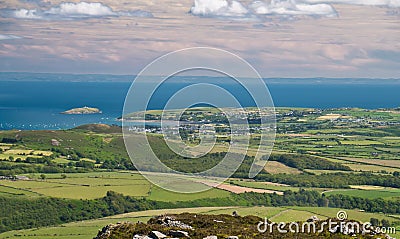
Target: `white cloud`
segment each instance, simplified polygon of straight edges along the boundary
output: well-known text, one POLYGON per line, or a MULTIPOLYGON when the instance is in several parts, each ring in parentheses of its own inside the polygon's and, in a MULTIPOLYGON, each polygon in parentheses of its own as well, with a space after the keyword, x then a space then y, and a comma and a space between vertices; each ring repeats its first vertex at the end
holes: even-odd
MULTIPOLYGON (((20 9, 12 11, 10 15, 15 18, 26 19, 45 19, 49 20, 53 19, 58 20, 80 18, 107 17, 129 16, 136 17, 154 17, 150 12, 138 10, 134 11, 113 11, 113 9, 106 5, 101 3, 97 3, 81 2, 76 3, 70 2, 65 2, 46 10, 36 9, 20 9)), ((7 9, 3 9, 3 11, 7 11, 7 9)))
POLYGON ((38 19, 42 18, 36 9, 31 10, 25 9, 14 10, 14 16, 15 18, 30 19, 38 19))
POLYGON ((267 15, 282 15, 287 16, 298 15, 321 16, 337 16, 336 10, 330 4, 316 4, 293 0, 272 0, 268 2, 266 1, 254 1, 245 7, 240 2, 233 0, 195 0, 190 12, 194 15, 216 17, 235 17, 239 18, 260 17, 267 15))
POLYGON ((262 1, 254 1, 250 6, 256 14, 260 14, 265 15, 265 14, 276 15, 301 15, 324 16, 337 16, 336 10, 332 6, 328 4, 319 4, 299 3, 295 0, 273 0, 269 3, 262 1))
POLYGON ((0 34, 0 40, 10 40, 17 39, 21 39, 21 37, 13 35, 10 35, 0 34))
POLYGON ((79 17, 82 16, 114 16, 118 14, 115 12, 109 7, 100 3, 94 3, 80 2, 78 3, 62 3, 58 6, 57 7, 53 7, 47 11, 46 10, 46 14, 62 16, 74 17, 75 16, 79 17))
POLYGON ((246 15, 248 11, 240 2, 233 0, 195 0, 190 12, 194 15, 204 16, 235 17, 242 17, 246 15))
POLYGON ((357 5, 376 6, 383 6, 397 8, 395 7, 400 7, 400 0, 303 0, 303 2, 312 3, 331 3, 346 4, 357 5))

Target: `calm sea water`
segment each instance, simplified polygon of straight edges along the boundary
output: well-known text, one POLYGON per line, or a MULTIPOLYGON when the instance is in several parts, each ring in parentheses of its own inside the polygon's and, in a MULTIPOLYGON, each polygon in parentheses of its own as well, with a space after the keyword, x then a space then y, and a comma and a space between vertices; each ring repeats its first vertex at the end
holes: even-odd
MULTIPOLYGON (((115 118, 121 116, 125 96, 130 86, 131 82, 89 82, 43 81, 11 81, 0 79, 0 129, 65 129, 88 123, 120 124, 115 118), (102 110, 103 114, 85 115, 64 115, 59 113, 69 109, 84 106, 96 107, 102 110)), ((269 87, 275 106, 307 107, 320 108, 355 107, 372 109, 377 108, 391 108, 400 106, 400 84, 383 84, 378 81, 374 83, 350 84, 331 83, 327 84, 321 83, 295 84, 287 83, 271 83, 269 87)), ((170 95, 187 84, 183 83, 171 83, 163 86, 150 102, 149 109, 161 109, 170 95)), ((247 95, 242 93, 240 88, 230 85, 221 85, 235 95, 244 106, 253 106, 253 102, 247 95)))

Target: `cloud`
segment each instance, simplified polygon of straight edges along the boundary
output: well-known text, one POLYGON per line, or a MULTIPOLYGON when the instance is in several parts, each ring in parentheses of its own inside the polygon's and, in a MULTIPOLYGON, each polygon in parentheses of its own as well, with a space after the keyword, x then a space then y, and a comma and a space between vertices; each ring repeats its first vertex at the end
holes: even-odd
POLYGON ((256 14, 267 15, 299 15, 322 16, 326 16, 328 17, 333 16, 337 16, 337 12, 331 5, 327 4, 318 4, 300 3, 295 0, 273 0, 269 3, 262 1, 255 1, 249 6, 256 14))
POLYGON ((291 16, 297 15, 320 16, 325 16, 329 17, 338 15, 336 11, 330 4, 320 4, 306 3, 301 0, 298 1, 294 0, 271 0, 270 2, 262 1, 253 1, 246 7, 239 2, 234 0, 195 0, 190 12, 194 15, 200 16, 217 17, 242 18, 261 18, 268 15, 291 16))
POLYGON ((23 38, 18 36, 12 35, 8 35, 0 34, 0 40, 11 40, 16 39, 20 39, 23 38))
POLYGON ((132 11, 113 11, 113 9, 108 6, 101 3, 77 2, 79 3, 68 2, 64 2, 60 4, 52 7, 46 10, 38 9, 19 9, 11 11, 7 9, 0 9, 6 12, 6 14, 1 14, 4 15, 20 19, 33 19, 60 20, 75 19, 84 18, 107 17, 117 17, 121 16, 142 17, 153 17, 152 13, 145 11, 140 10, 132 11))
POLYGON ((244 17, 249 12, 240 2, 233 0, 228 1, 226 0, 195 0, 190 12, 194 15, 202 16, 233 17, 244 17))
POLYGON ((382 6, 394 8, 400 7, 400 0, 303 0, 303 2, 315 4, 316 3, 324 3, 343 4, 360 5, 373 6, 382 6))
POLYGON ((113 10, 109 7, 100 3, 94 3, 81 2, 77 3, 61 3, 59 6, 50 8, 45 14, 60 16, 72 17, 93 16, 112 16, 119 15, 115 12, 113 12, 113 10))
POLYGON ((27 19, 39 19, 43 17, 38 13, 39 12, 35 9, 31 10, 25 9, 18 9, 20 10, 16 10, 13 12, 13 16, 16 18, 27 19))

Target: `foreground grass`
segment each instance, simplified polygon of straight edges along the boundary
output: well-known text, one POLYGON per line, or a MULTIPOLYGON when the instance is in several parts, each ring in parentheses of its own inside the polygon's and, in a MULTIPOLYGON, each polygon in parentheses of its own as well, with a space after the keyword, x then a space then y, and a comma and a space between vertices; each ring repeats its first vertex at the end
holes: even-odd
MULTIPOLYGON (((36 239, 64 238, 73 239, 92 239, 102 227, 108 224, 123 221, 128 221, 135 222, 139 221, 144 222, 155 216, 163 214, 171 214, 187 212, 193 213, 212 214, 230 214, 236 210, 241 216, 250 215, 255 215, 261 217, 266 217, 276 222, 283 222, 302 221, 306 220, 311 216, 315 215, 321 219, 325 219, 329 217, 335 217, 337 212, 341 209, 330 208, 296 207, 202 207, 198 208, 166 209, 127 213, 99 219, 63 224, 59 226, 25 230, 11 231, 0 234, 0 239, 15 239, 19 238, 36 239)), ((350 219, 358 220, 364 222, 369 221, 371 217, 392 221, 396 220, 394 217, 378 214, 362 212, 355 210, 346 210, 350 219)))

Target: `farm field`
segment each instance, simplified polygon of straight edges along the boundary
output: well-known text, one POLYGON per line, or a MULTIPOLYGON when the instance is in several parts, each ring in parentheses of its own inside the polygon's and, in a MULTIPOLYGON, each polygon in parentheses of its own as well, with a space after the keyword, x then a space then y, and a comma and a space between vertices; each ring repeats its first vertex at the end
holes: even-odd
MULTIPOLYGON (((353 188, 347 189, 340 189, 318 188, 302 188, 308 190, 313 190, 317 191, 326 195, 339 194, 371 199, 381 198, 386 199, 391 199, 400 200, 400 188, 390 188, 370 186, 356 186, 350 186, 353 188)), ((292 191, 297 191, 301 189, 298 187, 285 186, 273 185, 263 182, 257 182, 234 180, 229 181, 235 185, 246 187, 263 189, 270 190, 274 190, 282 192, 289 190, 292 191)))
POLYGON ((92 199, 104 197, 108 191, 114 191, 128 196, 139 197, 145 197, 152 200, 161 201, 182 201, 193 200, 201 198, 206 198, 229 197, 229 192, 224 190, 214 189, 200 193, 182 195, 162 189, 156 186, 151 185, 144 177, 137 173, 119 172, 96 172, 92 173, 88 173, 68 174, 67 178, 62 178, 60 174, 45 174, 46 180, 39 179, 40 175, 36 174, 28 175, 35 180, 14 181, 4 180, 0 181, 0 195, 8 195, 12 193, 19 195, 32 196, 45 196, 61 198, 78 199, 92 199))
POLYGON ((345 165, 349 167, 353 170, 357 172, 357 171, 361 172, 365 172, 384 173, 392 173, 397 172, 400 170, 396 167, 397 168, 387 166, 375 165, 369 165, 361 163, 343 163, 343 165, 345 165))
POLYGON ((279 195, 283 195, 283 192, 274 190, 257 188, 251 187, 242 186, 230 184, 221 183, 223 184, 209 183, 205 182, 205 184, 214 187, 212 188, 216 188, 231 192, 237 194, 248 192, 263 193, 267 193, 272 194, 274 193, 279 195))
POLYGON ((301 171, 295 168, 290 167, 285 165, 279 162, 271 161, 265 165, 265 171, 272 174, 286 173, 287 174, 300 174, 301 172, 301 171))
POLYGON ((350 189, 346 189, 342 190, 331 190, 323 193, 326 195, 339 194, 343 195, 354 196, 371 199, 381 198, 384 199, 394 199, 399 200, 400 198, 400 189, 386 189, 378 190, 374 189, 370 190, 350 189))
POLYGON ((245 187, 263 189, 270 190, 274 190, 282 192, 287 190, 298 191, 299 189, 298 187, 284 186, 278 185, 268 184, 264 182, 256 182, 246 181, 234 180, 230 180, 229 182, 235 185, 237 185, 245 187))
POLYGON ((348 161, 355 162, 363 164, 372 165, 383 166, 391 168, 396 168, 400 169, 400 160, 386 160, 374 159, 356 158, 343 157, 339 158, 348 161))

